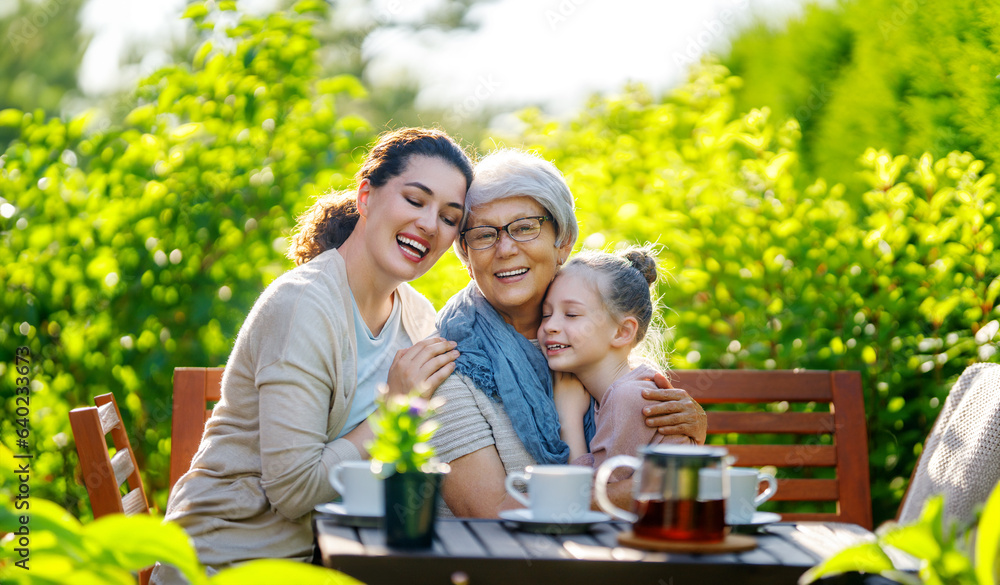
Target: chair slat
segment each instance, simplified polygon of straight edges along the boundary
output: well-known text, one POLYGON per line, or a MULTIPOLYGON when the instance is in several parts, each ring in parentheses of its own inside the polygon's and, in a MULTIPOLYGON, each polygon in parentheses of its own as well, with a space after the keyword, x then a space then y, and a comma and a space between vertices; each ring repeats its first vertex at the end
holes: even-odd
POLYGON ((779 478, 777 491, 771 500, 778 501, 837 501, 840 496, 837 479, 793 479, 779 478))
POLYGON ((782 521, 789 522, 847 522, 842 515, 834 513, 781 513, 782 521))
POLYGON ((802 434, 822 434, 834 432, 834 415, 829 413, 771 412, 734 412, 712 411, 707 413, 708 417, 708 432, 712 434, 733 433, 779 433, 802 434))
POLYGON ((111 465, 116 483, 120 486, 127 481, 128 477, 135 471, 131 455, 128 450, 123 450, 115 453, 111 460, 111 465))
POLYGON ((97 406, 99 417, 101 422, 102 434, 107 434, 120 424, 120 417, 114 405, 106 403, 97 406))
POLYGON ((735 402, 755 403, 788 401, 793 402, 829 402, 832 398, 831 384, 828 371, 808 370, 763 371, 741 370, 672 370, 670 374, 671 381, 675 387, 684 389, 698 402, 704 404, 735 402))
POLYGON ((144 495, 140 489, 136 488, 122 497, 122 501, 123 511, 126 516, 130 516, 136 514, 148 512, 144 495))
POLYGON ((736 457, 735 465, 740 466, 761 467, 765 466, 788 467, 834 467, 838 464, 836 447, 829 445, 726 445, 729 454, 736 457))

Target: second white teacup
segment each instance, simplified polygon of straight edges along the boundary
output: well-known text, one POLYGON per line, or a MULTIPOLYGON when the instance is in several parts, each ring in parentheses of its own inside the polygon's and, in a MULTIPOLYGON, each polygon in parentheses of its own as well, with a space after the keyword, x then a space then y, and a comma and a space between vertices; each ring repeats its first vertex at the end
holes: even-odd
POLYGON ((750 524, 758 506, 771 498, 776 493, 777 485, 774 475, 761 472, 754 468, 730 467, 728 470, 730 487, 729 496, 726 503, 726 523, 731 525, 750 524), (762 492, 758 494, 760 482, 767 482, 767 488, 762 492))
POLYGON ((384 514, 384 494, 383 479, 372 472, 370 461, 348 461, 337 464, 329 472, 330 483, 341 496, 344 509, 349 514, 365 516, 380 516, 384 514))
POLYGON ((543 522, 571 522, 581 519, 590 508, 593 469, 585 466, 571 465, 535 465, 526 467, 523 472, 515 471, 507 475, 505 482, 505 488, 510 495, 531 510, 532 519, 543 522), (515 483, 521 481, 527 483, 527 497, 515 488, 515 483))

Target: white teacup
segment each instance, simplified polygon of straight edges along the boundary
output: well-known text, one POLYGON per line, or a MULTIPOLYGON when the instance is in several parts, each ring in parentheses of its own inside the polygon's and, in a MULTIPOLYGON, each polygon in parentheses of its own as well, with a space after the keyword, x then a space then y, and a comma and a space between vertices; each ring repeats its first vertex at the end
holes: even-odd
POLYGON ((545 522, 573 522, 581 519, 590 508, 593 469, 585 466, 569 465, 533 465, 525 468, 524 472, 515 471, 506 476, 505 488, 512 497, 530 509, 533 520, 545 522), (516 490, 514 483, 520 481, 527 483, 528 497, 516 490))
POLYGON ((771 474, 763 473, 753 468, 732 467, 728 469, 730 487, 729 496, 726 503, 726 523, 732 525, 746 524, 751 523, 758 506, 768 500, 776 493, 777 485, 775 477, 771 474), (759 484, 765 481, 768 485, 764 491, 758 494, 759 484))
POLYGON ((350 514, 368 516, 380 516, 384 514, 384 494, 383 479, 372 472, 370 461, 347 461, 338 464, 329 471, 329 480, 334 489, 342 496, 342 504, 346 512, 350 514))

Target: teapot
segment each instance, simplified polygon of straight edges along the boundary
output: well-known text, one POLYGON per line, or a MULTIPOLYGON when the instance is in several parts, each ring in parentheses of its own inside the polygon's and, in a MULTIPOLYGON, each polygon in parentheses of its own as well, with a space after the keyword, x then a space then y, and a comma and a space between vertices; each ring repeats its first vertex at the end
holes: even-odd
POLYGON ((595 493, 598 504, 609 515, 632 523, 636 537, 660 540, 707 542, 721 542, 726 536, 725 503, 729 493, 729 478, 725 468, 733 461, 725 447, 657 444, 643 446, 638 451, 638 457, 621 455, 609 458, 598 467, 595 480, 595 493), (607 484, 613 471, 620 467, 628 467, 634 470, 633 486, 634 512, 626 511, 614 505, 607 496, 607 484))

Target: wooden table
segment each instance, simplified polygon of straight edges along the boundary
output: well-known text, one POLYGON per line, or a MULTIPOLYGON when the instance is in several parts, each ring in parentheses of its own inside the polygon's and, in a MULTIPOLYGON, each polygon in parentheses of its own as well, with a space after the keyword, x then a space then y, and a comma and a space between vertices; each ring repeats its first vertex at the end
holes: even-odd
POLYGON ((317 516, 314 521, 319 551, 324 565, 352 576, 368 584, 466 583, 470 585, 556 583, 681 585, 687 583, 767 584, 795 584, 802 573, 842 548, 866 539, 874 539, 874 535, 859 526, 839 523, 778 523, 766 527, 756 534, 758 547, 750 552, 723 554, 683 554, 642 551, 617 545, 616 535, 630 525, 616 522, 594 525, 589 533, 573 535, 553 535, 522 532, 504 521, 472 519, 439 520, 434 548, 425 552, 388 549, 381 529, 342 527, 329 518, 317 516))

